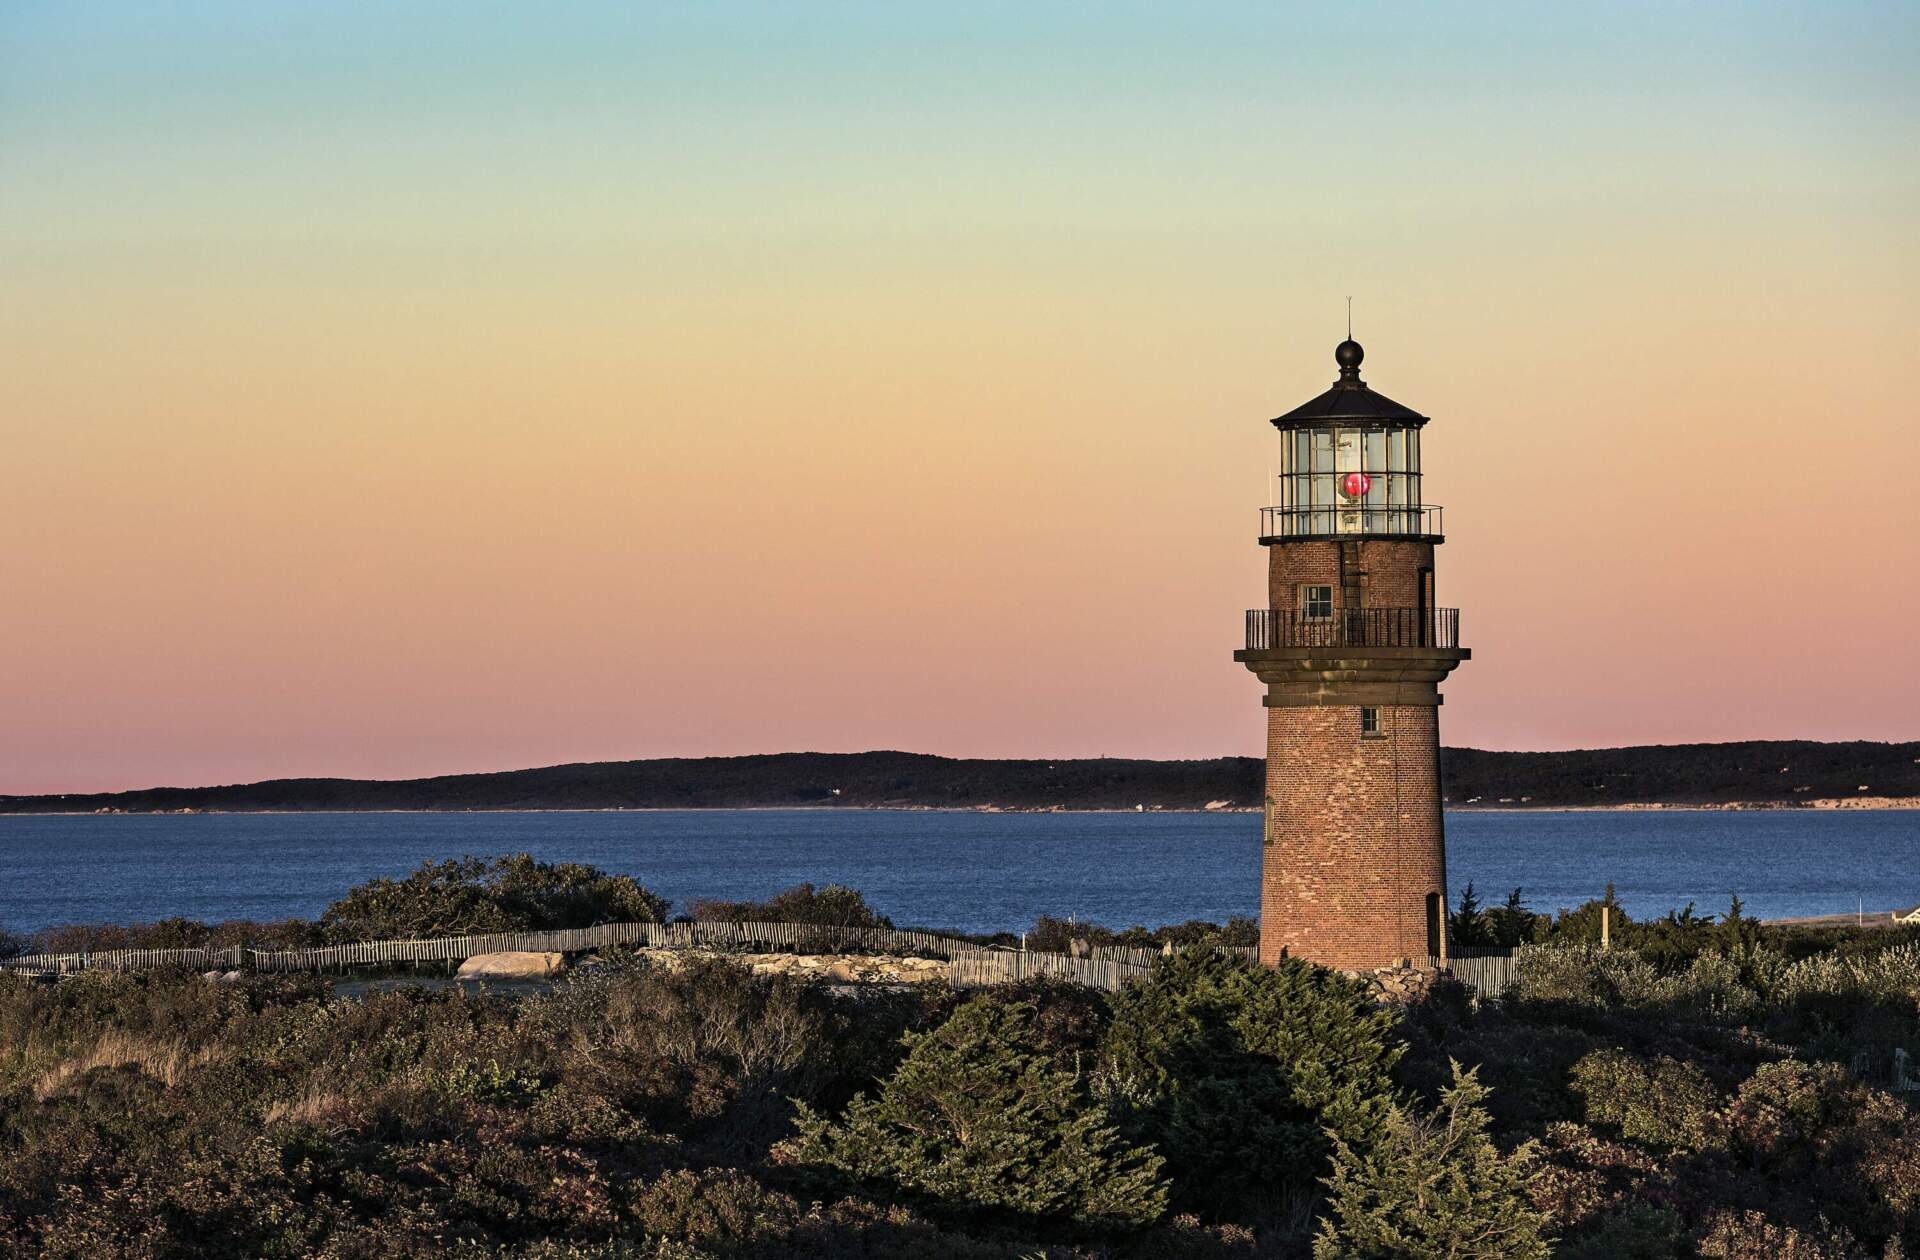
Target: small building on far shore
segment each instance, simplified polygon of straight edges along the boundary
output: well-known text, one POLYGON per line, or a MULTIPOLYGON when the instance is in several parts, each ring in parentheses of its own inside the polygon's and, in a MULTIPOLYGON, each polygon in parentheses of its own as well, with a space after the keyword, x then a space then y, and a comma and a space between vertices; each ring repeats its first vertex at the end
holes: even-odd
POLYGON ((1892 911, 1891 916, 1895 922, 1909 924, 1920 924, 1920 905, 1905 911, 1892 911))

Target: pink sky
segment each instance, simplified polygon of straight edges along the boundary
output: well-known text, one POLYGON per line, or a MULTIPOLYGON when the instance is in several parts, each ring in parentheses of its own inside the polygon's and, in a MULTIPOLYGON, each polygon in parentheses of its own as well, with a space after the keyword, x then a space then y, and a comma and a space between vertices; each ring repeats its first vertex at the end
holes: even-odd
POLYGON ((1381 73, 1335 106, 1276 70, 1303 32, 1116 19, 1108 61, 1057 67, 1040 49, 1078 47, 1086 31, 975 30, 976 44, 859 30, 842 45, 693 39, 712 80, 627 28, 429 55, 431 30, 380 42, 280 15, 164 48, 124 9, 120 20, 43 14, 0 21, 0 261, 10 279, 0 295, 0 793, 82 790, 309 775, 396 777, 582 760, 884 746, 964 756, 1209 756, 1260 752, 1260 688, 1232 659, 1243 610, 1264 600, 1256 531, 1277 414, 1326 388, 1349 293, 1372 385, 1427 414, 1427 499, 1447 507, 1438 585, 1476 656, 1447 685, 1446 743, 1527 749, 1756 738, 1920 739, 1920 361, 1908 18, 1692 32, 1719 56, 1671 58, 1672 31, 1525 29, 1510 48, 1423 18, 1358 40, 1381 73), (684 75, 669 93, 604 49, 684 75), (1854 76, 1836 87, 1808 67, 1839 58, 1854 76))

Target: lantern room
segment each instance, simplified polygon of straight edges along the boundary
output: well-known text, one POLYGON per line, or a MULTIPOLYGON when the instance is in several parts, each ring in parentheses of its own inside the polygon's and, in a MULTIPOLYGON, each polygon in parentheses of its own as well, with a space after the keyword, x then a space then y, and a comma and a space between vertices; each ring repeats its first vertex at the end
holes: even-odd
POLYGON ((1280 432, 1280 468, 1277 504, 1262 510, 1262 543, 1311 538, 1397 537, 1439 540, 1442 509, 1422 504, 1419 437, 1428 418, 1372 390, 1358 375, 1365 351, 1351 338, 1335 348, 1340 377, 1326 393, 1271 421, 1280 432))

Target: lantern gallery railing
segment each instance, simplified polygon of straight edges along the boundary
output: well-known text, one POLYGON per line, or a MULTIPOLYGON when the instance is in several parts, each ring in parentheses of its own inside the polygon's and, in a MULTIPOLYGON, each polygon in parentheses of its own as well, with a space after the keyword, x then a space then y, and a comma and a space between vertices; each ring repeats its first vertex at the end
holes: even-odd
POLYGON ((1351 505, 1304 507, 1269 507, 1261 509, 1261 538, 1263 542, 1287 539, 1377 535, 1407 537, 1438 538, 1442 533, 1442 508, 1437 506, 1398 506, 1358 503, 1351 505))
POLYGON ((1246 613, 1246 647, 1250 652, 1289 648, 1390 647, 1424 647, 1456 649, 1459 642, 1459 614, 1457 609, 1377 608, 1335 609, 1323 616, 1295 610, 1255 609, 1246 613))

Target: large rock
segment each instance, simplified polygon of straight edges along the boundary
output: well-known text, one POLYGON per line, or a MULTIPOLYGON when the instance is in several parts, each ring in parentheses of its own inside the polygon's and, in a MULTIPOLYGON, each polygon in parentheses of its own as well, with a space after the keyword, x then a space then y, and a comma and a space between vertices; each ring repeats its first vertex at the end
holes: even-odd
POLYGON ((1361 974, 1369 981, 1375 1000, 1383 1004, 1410 1005, 1423 1001, 1438 985, 1451 981, 1450 974, 1433 968, 1412 965, 1407 959, 1395 965, 1361 974))
POLYGON ((472 956, 462 963, 456 974, 457 979, 543 979, 558 973, 564 968, 564 957, 560 952, 505 951, 472 956))

